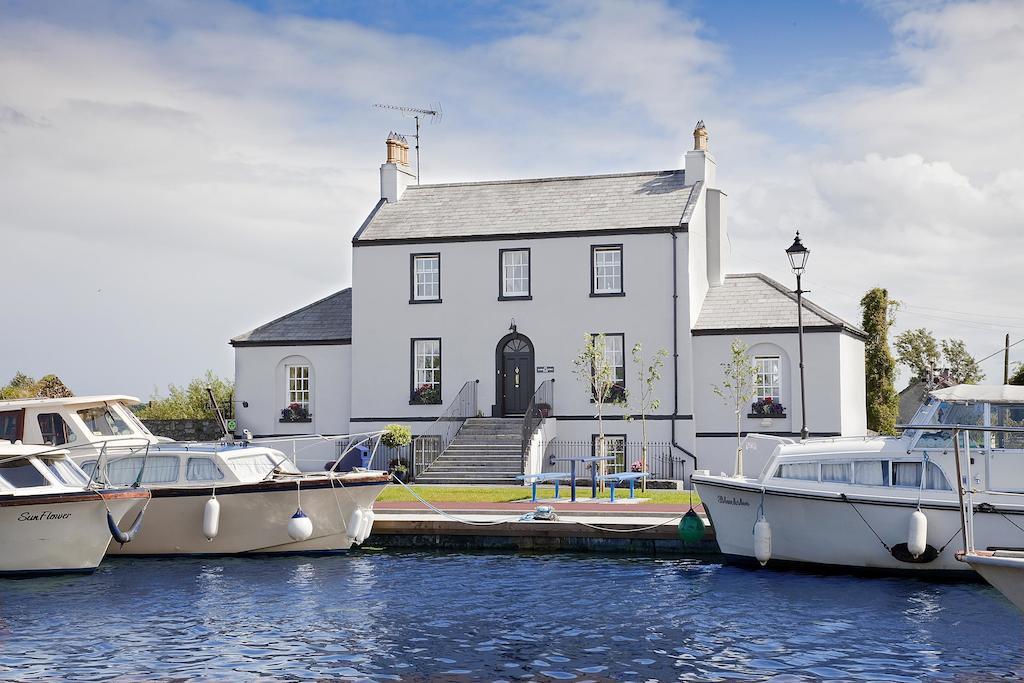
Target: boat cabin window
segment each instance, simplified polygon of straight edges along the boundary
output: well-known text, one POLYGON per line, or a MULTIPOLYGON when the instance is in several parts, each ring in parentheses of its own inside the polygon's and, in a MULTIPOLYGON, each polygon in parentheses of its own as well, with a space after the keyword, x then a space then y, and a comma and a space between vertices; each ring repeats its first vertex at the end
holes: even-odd
POLYGON ((37 415, 37 419, 43 444, 57 446, 72 443, 76 440, 76 434, 64 420, 59 413, 45 413, 37 415))
POLYGON ((87 429, 95 436, 113 436, 132 435, 133 431, 119 415, 104 406, 88 408, 77 411, 78 416, 82 419, 87 429))
POLYGON ((0 440, 6 440, 12 442, 23 439, 23 426, 24 410, 0 411, 0 440))
POLYGON ((88 478, 80 468, 64 457, 40 457, 41 462, 45 465, 52 475, 58 481, 66 486, 77 487, 85 486, 88 482, 88 478))
MULTIPOLYGON (((991 426, 1008 427, 1024 427, 1024 406, 1018 404, 1010 405, 1003 405, 993 404, 990 408, 990 422, 991 426)), ((1024 449, 1024 433, 1018 432, 991 432, 991 447, 997 449, 1024 449)))
POLYGON ((857 461, 853 463, 854 467, 854 483, 861 485, 888 486, 890 481, 890 469, 888 461, 875 460, 871 461, 857 461))
POLYGON ((236 456, 229 461, 230 466, 240 478, 264 478, 276 469, 283 472, 297 474, 301 472, 288 460, 279 455, 263 454, 236 456))
POLYGON ((186 479, 192 481, 211 481, 224 479, 224 475, 213 460, 207 457, 189 457, 186 464, 186 479))
POLYGON ((51 484, 31 461, 23 458, 0 462, 0 479, 14 488, 22 488, 46 486, 51 484))
POLYGON ((942 470, 932 462, 892 462, 892 481, 894 486, 920 488, 921 486, 922 470, 925 474, 924 489, 941 490, 952 490, 942 470))
POLYGON ((851 463, 821 463, 821 481, 825 482, 848 483, 852 482, 852 468, 851 463))
POLYGON ((788 463, 779 465, 776 475, 777 478, 801 480, 814 481, 818 481, 818 463, 788 463))
MULTIPOLYGON (((943 402, 939 404, 930 422, 937 424, 955 424, 984 426, 984 405, 975 403, 970 404, 943 402)), ((952 448, 952 430, 921 430, 920 436, 915 444, 915 448, 921 449, 925 448, 938 449, 952 448)), ((971 447, 982 447, 984 442, 984 431, 980 430, 970 432, 971 447)))
MULTIPOLYGON (((107 481, 112 484, 119 485, 129 485, 135 482, 144 463, 145 467, 141 481, 142 484, 156 484, 177 482, 179 473, 180 460, 177 456, 169 455, 151 455, 147 458, 143 456, 132 456, 114 459, 108 462, 106 466, 107 481)), ((94 462, 90 461, 87 465, 95 466, 94 462)))

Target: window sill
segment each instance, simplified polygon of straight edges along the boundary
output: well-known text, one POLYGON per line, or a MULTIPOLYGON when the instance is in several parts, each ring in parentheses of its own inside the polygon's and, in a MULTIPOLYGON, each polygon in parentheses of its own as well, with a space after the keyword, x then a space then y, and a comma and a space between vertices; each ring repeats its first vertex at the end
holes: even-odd
POLYGON ((624 297, 626 292, 609 292, 607 293, 591 292, 590 295, 591 298, 617 297, 624 297))
POLYGON ((409 406, 434 406, 443 405, 443 401, 441 401, 430 403, 409 400, 409 406))
POLYGON ((426 299, 422 300, 410 299, 408 304, 438 304, 442 303, 442 299, 426 299))
POLYGON ((751 413, 747 415, 747 418, 754 419, 787 419, 789 415, 782 413, 784 414, 761 414, 751 413))
POLYGON ((532 295, 518 295, 516 296, 498 296, 497 301, 515 301, 532 300, 532 295))
POLYGON ((279 423, 285 423, 283 424, 292 423, 311 423, 313 418, 309 418, 293 419, 279 419, 279 423))

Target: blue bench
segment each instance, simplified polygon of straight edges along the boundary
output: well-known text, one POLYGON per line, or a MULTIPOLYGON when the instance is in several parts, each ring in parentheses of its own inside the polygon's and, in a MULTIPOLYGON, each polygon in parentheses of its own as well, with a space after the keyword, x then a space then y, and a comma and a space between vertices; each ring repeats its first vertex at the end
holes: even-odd
POLYGON ((610 494, 610 502, 615 503, 616 485, 621 483, 628 482, 630 490, 629 499, 635 498, 635 485, 636 481, 650 477, 649 473, 645 472, 624 472, 620 473, 610 474, 599 476, 598 480, 610 483, 611 487, 610 494))
POLYGON ((539 482, 554 482, 555 488, 554 497, 559 499, 559 491, 560 481, 570 478, 571 473, 565 472, 549 472, 547 473, 541 473, 522 475, 518 475, 516 478, 524 481, 524 484, 530 484, 532 488, 532 493, 531 502, 537 502, 537 486, 539 482))

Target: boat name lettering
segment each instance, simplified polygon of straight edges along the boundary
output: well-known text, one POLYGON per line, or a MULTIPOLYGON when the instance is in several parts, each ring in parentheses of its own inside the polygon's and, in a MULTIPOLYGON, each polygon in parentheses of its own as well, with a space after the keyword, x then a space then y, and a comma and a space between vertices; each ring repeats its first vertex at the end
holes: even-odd
POLYGON ((739 498, 735 497, 727 497, 720 494, 717 498, 718 503, 721 504, 739 506, 750 506, 750 503, 739 498))
POLYGON ((71 513, 56 513, 48 511, 44 511, 40 513, 31 513, 26 511, 21 513, 16 521, 57 521, 69 519, 71 517, 71 513))

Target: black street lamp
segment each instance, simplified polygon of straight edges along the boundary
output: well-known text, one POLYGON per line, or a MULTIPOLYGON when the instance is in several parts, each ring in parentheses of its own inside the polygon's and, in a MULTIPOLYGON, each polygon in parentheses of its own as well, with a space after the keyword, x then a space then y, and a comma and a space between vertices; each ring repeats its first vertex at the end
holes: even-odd
POLYGON ((802 295, 804 291, 801 287, 801 277, 806 265, 810 251, 802 244, 798 230, 795 239, 792 245, 785 250, 796 278, 797 285, 796 290, 798 309, 798 332, 801 408, 802 425, 800 434, 802 440, 806 440, 809 436, 806 417, 805 384, 804 375, 803 327, 802 322, 802 295))

